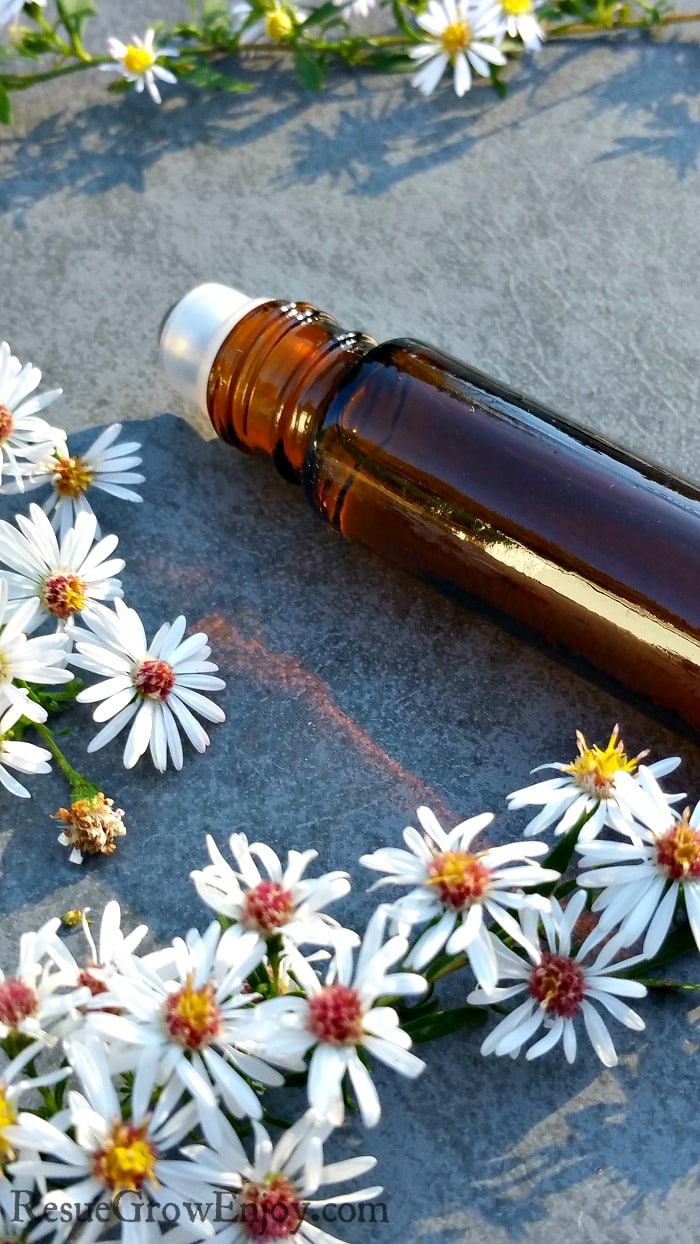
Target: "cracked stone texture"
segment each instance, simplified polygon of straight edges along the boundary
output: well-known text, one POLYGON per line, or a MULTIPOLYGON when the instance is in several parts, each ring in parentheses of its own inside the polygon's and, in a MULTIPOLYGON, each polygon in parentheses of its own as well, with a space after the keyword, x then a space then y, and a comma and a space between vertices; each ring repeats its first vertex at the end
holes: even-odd
MULTIPOLYGON (((285 71, 245 72, 258 89, 247 98, 208 98, 173 89, 161 111, 139 98, 106 97, 100 73, 52 83, 18 99, 16 127, 0 136, 1 333, 66 391, 54 413, 71 432, 132 418, 144 446, 145 500, 141 508, 103 500, 102 527, 118 531, 127 561, 124 589, 151 629, 180 610, 209 633, 228 686, 221 698, 228 715, 205 758, 189 755, 182 774, 155 775, 147 761, 127 776, 116 743, 90 760, 90 774, 126 808, 129 834, 114 857, 75 869, 57 845, 49 814, 65 797, 57 776, 34 781, 32 802, 4 799, 2 828, 2 964, 11 971, 17 934, 51 914, 118 896, 132 920, 146 919, 160 940, 207 918, 186 877, 204 858, 203 834, 243 829, 280 849, 318 847, 322 866, 351 868, 358 890, 335 913, 360 927, 371 907, 355 857, 378 844, 394 842, 420 802, 430 803, 446 823, 490 807, 498 812, 494 837, 504 842, 525 820, 504 815, 503 794, 525 783, 531 764, 569 757, 576 726, 601 742, 618 719, 630 749, 683 755, 682 787, 698 796, 699 742, 638 704, 421 585, 320 526, 297 493, 265 466, 214 442, 209 425, 167 392, 157 370, 156 329, 169 304, 199 280, 223 279, 253 294, 307 298, 380 339, 405 332, 435 343, 677 472, 700 476, 697 400, 698 276, 698 52, 691 29, 651 41, 633 36, 599 43, 561 43, 515 71, 505 103, 480 89, 460 103, 447 88, 426 103, 404 81, 335 74, 319 99, 300 89, 285 71)), ((354 1126, 335 1140, 334 1151, 377 1153, 390 1223, 337 1225, 342 1238, 420 1244, 652 1244, 697 1242, 697 1102, 700 1010, 689 993, 642 1003, 648 1027, 640 1037, 615 1027, 621 1065, 605 1072, 585 1045, 571 1070, 557 1053, 535 1063, 481 1060, 476 1033, 427 1049, 428 1070, 417 1084, 378 1072, 386 1117, 373 1135, 354 1126)), ((93 39, 142 27, 163 5, 105 3, 93 39)), ((78 764, 93 730, 88 712, 71 714, 70 755, 78 764)), ((449 996, 460 1002, 466 984, 455 980, 449 996)), ((80 431, 73 445, 85 448, 94 434, 80 431)))

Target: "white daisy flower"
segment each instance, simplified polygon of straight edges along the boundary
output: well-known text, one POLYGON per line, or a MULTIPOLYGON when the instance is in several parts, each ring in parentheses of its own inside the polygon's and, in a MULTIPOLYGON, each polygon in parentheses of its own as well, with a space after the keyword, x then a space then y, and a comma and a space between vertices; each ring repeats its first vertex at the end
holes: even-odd
POLYGON ((31 699, 26 688, 15 686, 15 680, 44 686, 62 684, 70 681, 72 674, 64 668, 67 657, 67 636, 59 634, 28 639, 23 627, 31 624, 35 613, 33 603, 29 602, 13 610, 8 605, 8 584, 6 578, 0 577, 0 694, 13 706, 20 708, 20 714, 33 722, 44 722, 48 716, 46 710, 31 699))
POLYGON ((20 937, 19 960, 15 975, 6 975, 0 968, 0 1041, 4 1041, 10 1034, 20 1034, 34 1041, 39 1040, 51 1044, 55 1043, 53 1031, 72 1009, 89 996, 87 989, 82 997, 77 993, 73 998, 56 992, 63 985, 60 977, 45 960, 57 940, 56 934, 61 922, 57 917, 45 923, 38 931, 25 933, 20 937))
MULTIPOLYGON (((21 365, 6 342, 0 342, 0 482, 6 469, 12 477, 18 490, 23 490, 23 476, 27 465, 50 455, 56 445, 64 440, 66 434, 37 417, 37 413, 61 395, 62 389, 50 390, 40 395, 31 396, 39 385, 43 373, 31 364, 21 365)), ((2 6, 0 2, 0 27, 3 23, 2 6)))
MULTIPOLYGON (((81 512, 94 513, 87 494, 95 488, 121 499, 141 503, 142 497, 128 485, 143 483, 145 476, 132 470, 143 461, 138 455, 141 445, 137 441, 115 444, 123 425, 116 423, 105 429, 84 454, 71 456, 65 446, 57 447, 52 456, 29 470, 25 483, 25 492, 49 485, 53 490, 42 506, 43 511, 51 517, 52 525, 62 540, 81 512)), ((99 525, 96 529, 96 538, 100 536, 99 525)))
POLYGON ((487 40, 498 39, 502 32, 497 10, 471 5, 468 0, 429 0, 427 10, 416 18, 417 24, 428 36, 428 40, 410 49, 409 56, 421 65, 412 78, 412 84, 425 96, 432 94, 448 66, 452 66, 454 89, 458 97, 463 96, 472 86, 472 69, 482 76, 489 76, 489 65, 504 66, 507 59, 497 46, 487 40))
POLYGON ((213 910, 233 921, 232 935, 256 934, 261 958, 265 951, 268 939, 280 935, 284 950, 302 945, 331 946, 342 936, 355 944, 359 942, 358 937, 321 912, 322 908, 348 894, 352 886, 346 872, 331 872, 316 878, 303 878, 304 870, 319 855, 314 849, 301 853, 290 849, 286 869, 272 848, 261 842, 248 843, 245 833, 235 833, 230 836, 229 846, 236 865, 236 870, 225 860, 211 836, 206 838, 211 864, 190 874, 199 897, 213 910))
POLYGON ((57 1210, 34 1230, 33 1240, 51 1234, 55 1242, 67 1238, 87 1206, 108 1205, 113 1213, 92 1213, 83 1239, 92 1243, 121 1224, 121 1239, 126 1244, 150 1238, 154 1230, 134 1231, 134 1223, 153 1223, 153 1206, 164 1200, 177 1204, 183 1222, 188 1220, 183 1200, 170 1184, 170 1166, 165 1155, 181 1142, 197 1120, 191 1103, 175 1110, 181 1086, 168 1087, 151 1107, 154 1084, 141 1067, 136 1073, 128 1099, 120 1102, 105 1055, 97 1041, 84 1044, 77 1042, 68 1047, 69 1058, 85 1092, 68 1092, 68 1108, 47 1120, 22 1112, 8 1134, 17 1148, 32 1151, 32 1155, 12 1163, 9 1170, 20 1177, 34 1176, 39 1186, 46 1180, 50 1186, 38 1203, 37 1211, 50 1202, 57 1210), (56 1180, 66 1181, 66 1187, 56 1186, 56 1180))
POLYGON ((122 592, 120 581, 114 576, 125 567, 122 559, 109 559, 118 542, 116 535, 108 535, 94 545, 96 520, 93 514, 80 513, 75 525, 59 543, 49 520, 38 505, 31 504, 29 517, 16 515, 17 529, 4 520, 0 521, 0 562, 13 569, 4 575, 8 582, 10 602, 17 609, 26 602, 32 603, 22 614, 23 629, 27 634, 46 621, 56 621, 58 631, 78 613, 89 618, 95 601, 111 600, 122 592))
POLYGON ((7 769, 13 769, 24 774, 45 774, 50 772, 51 753, 46 749, 31 743, 6 737, 23 714, 23 704, 14 702, 0 717, 0 783, 13 795, 24 798, 30 798, 30 793, 7 769))
MULTIPOLYGON (((621 772, 634 773, 639 763, 649 752, 644 750, 635 757, 628 758, 619 735, 619 726, 615 725, 605 750, 595 744, 589 747, 582 733, 576 732, 578 756, 568 764, 554 763, 537 766, 532 773, 547 769, 557 770, 561 775, 532 785, 509 794, 507 800, 511 811, 534 805, 543 805, 542 810, 528 823, 523 832, 526 837, 534 836, 554 824, 556 835, 567 833, 584 814, 587 818, 578 840, 585 843, 596 837, 606 825, 628 836, 631 815, 615 783, 615 776, 621 772)), ((680 763, 680 757, 670 757, 654 763, 648 768, 657 778, 675 770, 680 763)), ((666 797, 669 804, 684 796, 680 794, 666 797)))
POLYGON ((341 1183, 361 1177, 377 1165, 374 1157, 358 1156, 324 1166, 323 1143, 331 1129, 308 1112, 287 1129, 275 1146, 266 1131, 258 1122, 253 1122, 254 1156, 250 1162, 235 1131, 226 1120, 222 1120, 222 1138, 214 1149, 199 1147, 185 1150, 192 1160, 179 1164, 177 1185, 194 1192, 206 1181, 210 1184, 209 1203, 214 1199, 220 1209, 214 1239, 217 1244, 245 1244, 253 1238, 262 1242, 285 1239, 291 1244, 338 1244, 338 1238, 312 1223, 321 1216, 316 1212, 326 1205, 340 1206, 370 1200, 382 1191, 380 1186, 319 1198, 314 1195, 326 1185, 341 1183), (215 1191, 222 1188, 233 1189, 229 1201, 215 1191))
POLYGON ((88 1005, 92 1010, 104 1005, 103 995, 108 994, 111 980, 134 954, 148 932, 147 925, 139 925, 126 935, 121 928, 121 908, 116 900, 106 903, 101 919, 97 943, 93 937, 88 921, 89 907, 80 912, 81 927, 89 951, 83 961, 78 960, 63 940, 58 938, 49 946, 48 953, 60 972, 59 985, 66 990, 79 991, 76 1020, 71 1026, 71 1033, 77 1034, 78 1028, 84 1024, 88 1005))
POLYGON ((539 49, 546 38, 545 32, 535 17, 537 5, 530 0, 500 0, 501 17, 505 33, 513 39, 520 38, 525 49, 532 51, 539 49))
POLYGON ((119 72, 127 81, 134 83, 135 90, 140 93, 146 88, 153 101, 157 103, 162 102, 156 79, 172 84, 177 82, 176 76, 169 70, 158 63, 161 58, 179 56, 179 49, 173 46, 155 47, 155 30, 149 27, 143 39, 133 35, 131 44, 126 44, 111 36, 108 41, 108 48, 110 55, 116 63, 100 65, 100 69, 119 72))
POLYGON ((370 1128, 378 1122, 382 1111, 374 1084, 357 1051, 362 1049, 402 1074, 415 1078, 423 1069, 425 1064, 410 1051, 411 1039, 399 1025, 399 1017, 393 1007, 373 1004, 381 997, 422 994, 427 986, 423 978, 411 973, 388 971, 405 955, 409 945, 403 936, 395 936, 383 943, 388 911, 380 906, 370 918, 353 972, 353 953, 345 943, 338 946, 324 985, 309 966, 295 965, 299 980, 308 997, 291 996, 263 1000, 254 1008, 254 1019, 260 1026, 255 1045, 273 1062, 298 1059, 311 1050, 307 1087, 309 1104, 318 1115, 339 1127, 344 1120, 343 1082, 347 1072, 364 1124, 370 1128))
MULTIPOLYGON (((549 1051, 562 1039, 566 1062, 573 1063, 577 1051, 576 1018, 581 1014, 590 1041, 601 1062, 608 1068, 617 1065, 617 1054, 605 1023, 592 1003, 597 1003, 628 1028, 641 1032, 645 1026, 643 1021, 620 997, 645 997, 647 989, 639 982, 614 975, 639 962, 639 956, 610 965, 617 948, 609 943, 590 965, 583 963, 596 939, 594 935, 587 937, 575 954, 570 954, 573 929, 585 906, 586 897, 583 891, 577 891, 563 912, 557 900, 553 898, 551 914, 540 917, 546 935, 546 948, 530 952, 530 963, 494 938, 500 979, 518 982, 487 991, 477 987, 468 997, 468 1003, 481 1006, 501 1003, 525 991, 529 997, 497 1025, 482 1044, 480 1053, 516 1056, 543 1025, 546 1034, 527 1050, 526 1059, 531 1060, 549 1051)), ((521 917, 525 935, 530 944, 537 940, 538 914, 526 910, 521 917)))
MULTIPOLYGON (((203 1130, 208 1137, 217 1135, 218 1097, 237 1118, 261 1118, 261 1103, 248 1079, 279 1088, 284 1078, 259 1058, 250 1055, 245 1050, 251 1002, 256 996, 242 991, 247 978, 262 958, 254 933, 239 939, 213 922, 203 936, 191 929, 185 939, 178 938, 162 952, 160 971, 154 971, 147 961, 132 959, 127 973, 120 972, 110 977, 109 992, 98 1000, 101 1008, 88 1015, 88 1026, 107 1041, 120 1043, 126 1052, 125 1067, 148 1066, 155 1083, 165 1084, 176 1078, 195 1101, 203 1130), (163 970, 172 956, 172 971, 163 970)), ((114 1047, 112 1064, 119 1067, 120 1051, 114 1047)))
POLYGON ((248 25, 252 14, 257 11, 247 0, 241 0, 231 7, 231 23, 233 34, 240 34, 239 44, 244 46, 266 38, 273 42, 283 42, 293 34, 295 27, 304 21, 308 15, 308 11, 294 5, 274 2, 266 8, 264 16, 248 25))
MULTIPOLYGON (((14 1159, 15 1153, 12 1142, 12 1129, 16 1123, 19 1098, 25 1093, 34 1091, 40 1087, 50 1086, 65 1078, 70 1073, 70 1068, 65 1067, 40 1075, 31 1072, 27 1077, 22 1075, 28 1063, 36 1058, 41 1049, 40 1042, 31 1042, 0 1071, 0 1214, 7 1220, 7 1206, 3 1192, 8 1181, 5 1167, 8 1162, 14 1159)), ((10 1236, 19 1235, 22 1233, 13 1231, 10 1236)), ((3 1240, 8 1237, 3 1233, 3 1240)))
POLYGON ((635 816, 634 826, 630 827, 631 843, 598 841, 583 844, 578 883, 581 887, 602 891, 593 902, 593 910, 599 913, 598 932, 600 941, 619 925, 614 938, 616 945, 626 947, 637 941, 646 932, 642 953, 645 959, 653 957, 661 949, 679 903, 683 898, 693 937, 700 951, 700 801, 692 812, 688 806, 679 817, 669 809, 664 795, 648 768, 640 765, 638 784, 625 773, 616 777, 616 783, 635 816))
POLYGON ((77 698, 82 703, 100 702, 92 715, 95 722, 108 722, 89 743, 87 751, 94 752, 109 743, 128 723, 132 722, 123 753, 124 766, 131 769, 149 746, 154 765, 161 773, 167 769, 168 754, 175 769, 182 769, 183 755, 178 724, 197 752, 204 752, 210 740, 194 713, 211 722, 225 721, 225 712, 200 692, 221 690, 226 682, 211 673, 219 668, 207 659, 211 653, 206 634, 198 633, 183 639, 187 620, 181 615, 171 624, 164 622, 149 645, 139 614, 116 599, 114 612, 105 608, 93 609, 85 619, 91 631, 73 630, 77 654, 70 661, 80 668, 103 676, 103 680, 80 692, 77 698))
POLYGON ((561 874, 535 863, 532 857, 548 853, 546 843, 515 843, 474 852, 470 851, 472 841, 493 819, 491 812, 468 819, 446 834, 429 807, 419 807, 417 814, 424 834, 409 826, 403 836, 409 851, 386 847, 359 858, 364 867, 390 874, 373 885, 371 890, 389 884, 412 885, 412 891, 392 904, 388 911, 401 924, 413 925, 433 921, 408 954, 405 965, 420 970, 445 948, 450 955, 466 951, 478 981, 486 990, 497 985, 497 964, 484 919, 486 913, 511 937, 522 943, 522 929, 505 908, 520 910, 530 906, 539 911, 549 911, 549 900, 539 895, 525 895, 521 889, 557 880, 561 874))

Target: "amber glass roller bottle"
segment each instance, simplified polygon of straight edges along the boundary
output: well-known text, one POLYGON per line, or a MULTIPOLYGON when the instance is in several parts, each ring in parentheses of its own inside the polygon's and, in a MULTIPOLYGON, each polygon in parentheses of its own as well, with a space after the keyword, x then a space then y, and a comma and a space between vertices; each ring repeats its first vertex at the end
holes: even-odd
POLYGON ((330 316, 308 304, 249 298, 222 285, 201 285, 171 310, 161 333, 161 357, 169 382, 208 413, 218 435, 242 450, 270 458, 284 478, 301 485, 314 510, 345 535, 434 584, 470 599, 478 598, 679 715, 694 728, 700 727, 700 490, 583 429, 434 348, 405 338, 378 345, 364 334, 344 330, 330 316))

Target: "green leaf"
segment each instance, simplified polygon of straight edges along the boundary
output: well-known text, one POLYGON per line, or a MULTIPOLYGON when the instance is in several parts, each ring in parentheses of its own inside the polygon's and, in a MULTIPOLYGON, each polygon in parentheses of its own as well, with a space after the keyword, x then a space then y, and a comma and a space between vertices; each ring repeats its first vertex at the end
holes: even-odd
POLYGON ((383 73, 398 73, 405 72, 414 67, 414 62, 410 61, 404 51, 388 49, 374 49, 367 54, 363 54, 357 58, 358 62, 367 67, 383 73))
POLYGON ((326 68, 321 59, 311 56, 301 48, 297 48, 295 52, 295 68, 297 75, 304 86, 313 91, 319 92, 325 84, 326 68))
POLYGON ((0 124, 11 124, 13 119, 13 113, 11 101, 9 93, 0 81, 0 124))
POLYGON ((500 79, 499 67, 490 64, 489 69, 491 84, 499 98, 502 99, 506 97, 508 88, 506 84, 500 79))
POLYGON ((182 80, 204 89, 218 90, 230 93, 240 93, 252 91, 252 85, 240 81, 206 64, 199 64, 184 70, 178 66, 178 75, 182 80))
POLYGON ((202 22, 205 27, 217 26, 222 25, 228 26, 229 22, 229 6, 221 0, 204 0, 202 7, 202 22))
POLYGON ((325 21, 329 18, 342 19, 342 12, 333 0, 325 0, 325 2, 314 8, 300 25, 303 27, 313 26, 325 21))
POLYGON ((430 1015, 408 1022, 402 1026, 415 1043, 421 1043, 440 1038, 468 1027, 483 1024, 487 1016, 487 1011, 482 1008, 471 1006, 462 1006, 443 1011, 438 1011, 430 1015))
MULTIPOLYGON (((541 861, 543 867, 556 870, 563 875, 569 867, 581 830, 591 814, 587 812, 583 814, 572 828, 564 835, 541 861)), ((537 892, 547 896, 551 895, 558 882, 553 882, 537 887, 537 892)))

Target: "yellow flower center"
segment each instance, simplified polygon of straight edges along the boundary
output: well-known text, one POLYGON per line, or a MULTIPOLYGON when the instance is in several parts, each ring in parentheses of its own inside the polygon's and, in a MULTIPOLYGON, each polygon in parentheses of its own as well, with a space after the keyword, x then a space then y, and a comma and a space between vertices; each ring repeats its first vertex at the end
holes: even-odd
POLYGON ((438 854, 428 866, 427 885, 436 889, 439 899, 446 907, 459 910, 483 899, 490 889, 491 873, 478 858, 461 849, 438 854))
POLYGON ((574 781, 583 791, 599 800, 607 799, 612 793, 613 780, 617 772, 625 771, 630 773, 634 771, 638 762, 647 753, 641 753, 636 757, 628 758, 624 750, 624 744, 618 737, 619 726, 615 725, 605 750, 595 745, 589 748, 581 732, 577 731, 577 744, 580 754, 573 762, 563 768, 563 772, 570 773, 574 781))
POLYGON ((686 808, 683 812, 680 823, 672 827, 667 833, 656 838, 657 865, 673 880, 681 880, 685 878, 700 878, 700 832, 689 825, 690 809, 686 808))
POLYGON ((532 11, 532 7, 531 0, 501 0, 503 10, 508 14, 515 16, 519 16, 527 14, 532 11))
POLYGON ((458 21, 447 25, 441 33, 439 39, 442 49, 448 56, 452 57, 468 48, 471 42, 471 32, 467 21, 458 21))
POLYGON ((156 61, 156 56, 145 48, 132 45, 127 45, 126 49, 122 58, 124 66, 130 73, 140 75, 146 72, 156 61))
POLYGON ((93 1174, 105 1187, 116 1194, 122 1191, 139 1191, 145 1183, 157 1186, 154 1170, 157 1157, 156 1153, 146 1136, 147 1122, 137 1127, 130 1123, 115 1122, 111 1135, 104 1147, 93 1155, 93 1174))
POLYGON ((44 580, 41 592, 42 601, 47 611, 62 620, 66 620, 75 613, 79 612, 84 608, 86 601, 87 585, 83 579, 72 573, 63 574, 59 573, 51 576, 44 580))
POLYGON ((265 16, 265 29, 269 38, 274 41, 282 41, 290 36, 294 27, 294 23, 290 14, 283 9, 279 8, 274 8, 265 16))
POLYGON ((182 988, 170 996, 165 1003, 165 1026, 172 1039, 187 1049, 198 1050, 212 1043, 221 1031, 221 1015, 212 984, 208 983, 199 988, 193 988, 193 977, 191 973, 182 988))
POLYGON ((53 487, 60 498, 77 498, 87 491, 93 480, 93 473, 82 458, 78 457, 59 458, 53 470, 53 487))
POLYGON ((15 1155, 13 1149, 4 1137, 4 1132, 6 1128, 14 1124, 16 1120, 16 1112, 11 1102, 8 1100, 2 1087, 0 1087, 0 1165, 12 1160, 15 1155))

